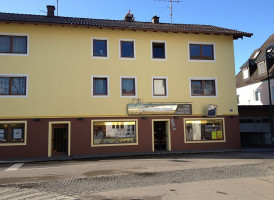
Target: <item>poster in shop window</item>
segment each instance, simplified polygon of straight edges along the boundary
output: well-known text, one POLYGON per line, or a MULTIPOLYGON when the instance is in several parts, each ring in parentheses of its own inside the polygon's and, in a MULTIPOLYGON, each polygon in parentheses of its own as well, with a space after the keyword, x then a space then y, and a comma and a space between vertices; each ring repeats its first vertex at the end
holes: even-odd
POLYGON ((13 139, 21 139, 22 137, 22 129, 14 129, 13 132, 13 139))
POLYGON ((4 133, 1 133, 0 131, 0 141, 4 141, 4 133))

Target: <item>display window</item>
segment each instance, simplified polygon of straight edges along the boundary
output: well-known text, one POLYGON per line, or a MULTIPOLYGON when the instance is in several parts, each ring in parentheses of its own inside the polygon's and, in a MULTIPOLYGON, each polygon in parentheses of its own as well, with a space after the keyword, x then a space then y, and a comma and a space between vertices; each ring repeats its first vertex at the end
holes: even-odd
POLYGON ((0 145, 5 145, 9 144, 14 145, 19 144, 17 145, 26 144, 26 122, 0 122, 0 145))
POLYGON ((224 124, 224 120, 222 119, 185 119, 185 138, 186 142, 204 142, 208 141, 210 142, 215 141, 220 142, 225 141, 224 124))
POLYGON ((118 145, 134 145, 138 144, 138 140, 137 133, 138 135, 137 126, 137 120, 133 120, 133 121, 129 120, 125 121, 119 120, 121 121, 102 121, 92 120, 92 141, 91 146, 98 146, 111 145, 109 146, 118 145))

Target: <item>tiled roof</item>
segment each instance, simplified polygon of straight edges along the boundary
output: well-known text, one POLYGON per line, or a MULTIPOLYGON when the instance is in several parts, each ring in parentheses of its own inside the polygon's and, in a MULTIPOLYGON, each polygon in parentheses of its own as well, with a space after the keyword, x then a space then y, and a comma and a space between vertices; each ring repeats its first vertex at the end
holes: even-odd
MULTIPOLYGON (((236 76, 236 84, 237 88, 249 85, 263 81, 267 79, 267 73, 259 74, 258 75, 258 71, 257 64, 266 60, 265 52, 269 45, 274 44, 274 34, 272 34, 259 49, 254 50, 253 52, 247 61, 241 66, 241 70, 236 76), (242 69, 246 68, 248 67, 250 73, 250 77, 245 79, 243 79, 242 69), (257 52, 259 52, 256 58, 254 58, 254 57, 257 52)), ((274 66, 273 61, 274 63, 274 50, 273 48, 271 53, 270 51, 268 55, 269 55, 271 59, 272 63, 270 64, 271 66, 269 70, 269 75, 271 79, 274 78, 274 66)))
POLYGON ((175 24, 163 23, 155 24, 151 22, 136 22, 138 21, 129 22, 122 20, 95 19, 86 18, 64 17, 55 16, 51 17, 40 15, 21 14, 5 13, 0 13, 0 22, 7 22, 28 23, 51 24, 69 25, 78 26, 87 26, 92 27, 120 29, 140 30, 155 31, 174 32, 193 33, 216 34, 228 35, 232 35, 234 39, 242 38, 243 36, 250 37, 254 34, 251 33, 243 32, 231 29, 228 29, 215 26, 207 25, 182 24, 175 24))

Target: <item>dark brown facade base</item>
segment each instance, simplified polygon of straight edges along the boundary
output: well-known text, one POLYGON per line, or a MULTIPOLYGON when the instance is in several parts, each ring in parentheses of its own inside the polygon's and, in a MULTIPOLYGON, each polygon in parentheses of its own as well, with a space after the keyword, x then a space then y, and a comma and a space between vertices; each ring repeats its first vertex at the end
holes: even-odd
POLYGON ((217 116, 217 118, 223 118, 224 122, 224 140, 216 141, 195 141, 195 143, 190 141, 186 142, 185 135, 185 120, 190 119, 214 119, 214 118, 186 116, 181 116, 177 117, 171 116, 153 116, 141 117, 128 117, 90 118, 50 118, 28 119, 1 119, 0 123, 20 121, 27 121, 25 145, 6 144, 0 143, 0 159, 29 158, 35 158, 42 157, 47 158, 55 155, 52 149, 57 148, 61 149, 63 154, 74 157, 76 156, 95 155, 108 154, 131 153, 137 153, 159 151, 156 146, 157 141, 153 135, 154 129, 154 121, 161 121, 166 122, 166 128, 169 133, 168 137, 163 145, 164 150, 170 150, 175 152, 180 151, 218 150, 219 149, 240 149, 240 141, 239 120, 238 116, 217 116), (92 127, 94 128, 91 124, 92 120, 99 121, 109 121, 113 120, 118 121, 136 120, 138 126, 136 130, 137 137, 135 143, 129 145, 125 144, 121 145, 117 144, 111 146, 105 145, 99 146, 91 145, 92 137, 92 127), (54 144, 49 143, 49 137, 50 133, 53 141, 54 137, 54 130, 50 132, 52 122, 57 128, 61 128, 56 132, 62 132, 62 136, 58 139, 67 141, 67 147, 65 143, 63 146, 53 146, 54 144), (70 129, 69 133, 65 133, 66 129, 70 129), (66 125, 68 121, 70 125, 66 125), (167 144, 167 140, 171 141, 167 144))

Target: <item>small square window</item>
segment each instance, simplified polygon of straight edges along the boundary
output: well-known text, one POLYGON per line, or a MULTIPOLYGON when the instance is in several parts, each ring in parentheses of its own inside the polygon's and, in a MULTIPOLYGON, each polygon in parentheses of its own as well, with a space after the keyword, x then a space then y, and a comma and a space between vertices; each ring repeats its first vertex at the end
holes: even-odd
POLYGON ((214 60, 214 49, 213 45, 209 44, 190 44, 189 46, 190 56, 190 60, 214 60))
POLYGON ((136 96, 135 82, 135 78, 121 78, 121 95, 124 96, 136 96))
POLYGON ((93 96, 107 96, 108 94, 108 81, 107 77, 93 77, 93 96))
POLYGON ((152 58, 155 59, 164 59, 166 58, 165 51, 165 42, 152 42, 152 58))
POLYGON ((120 45, 121 57, 124 58, 134 58, 135 54, 134 56, 134 41, 120 41, 120 45))
POLYGON ((167 96, 166 80, 166 78, 153 78, 153 96, 167 96))
POLYGON ((93 56, 98 57, 107 57, 107 40, 105 39, 93 39, 93 56))
POLYGON ((215 80, 191 80, 191 95, 194 96, 216 96, 216 91, 215 80))

